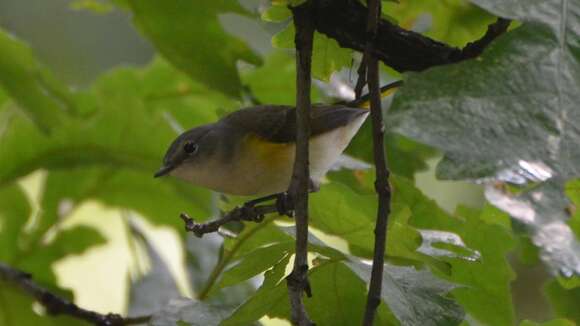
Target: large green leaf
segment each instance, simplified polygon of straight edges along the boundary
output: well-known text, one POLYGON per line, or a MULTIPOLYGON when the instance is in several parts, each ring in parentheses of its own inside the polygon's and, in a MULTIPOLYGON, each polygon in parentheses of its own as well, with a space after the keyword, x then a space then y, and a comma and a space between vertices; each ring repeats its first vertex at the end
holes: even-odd
POLYGON ((211 0, 198 1, 178 0, 163 1, 147 0, 130 0, 129 4, 136 24, 141 30, 156 46, 161 53, 179 69, 189 74, 192 78, 205 84, 208 88, 218 90, 230 96, 236 97, 240 95, 241 85, 236 66, 237 60, 244 60, 251 63, 258 64, 260 60, 243 42, 227 34, 221 25, 218 16, 227 12, 242 14, 247 14, 242 8, 237 1, 211 0))
POLYGON ((508 219, 506 215, 489 206, 480 213, 466 208, 460 208, 455 216, 451 217, 417 189, 407 180, 403 178, 393 178, 394 192, 393 203, 404 203, 410 207, 411 213, 409 223, 415 227, 426 230, 445 230, 461 236, 466 246, 477 252, 479 257, 472 259, 464 259, 460 256, 442 257, 450 266, 450 273, 449 277, 453 282, 466 285, 453 290, 453 295, 462 306, 475 318, 487 324, 513 324, 514 318, 510 288, 510 283, 514 278, 514 274, 506 258, 507 254, 513 246, 513 239, 502 223, 508 219))
MULTIPOLYGON (((456 216, 449 215, 418 190, 409 179, 393 176, 391 182, 393 187, 392 212, 389 218, 387 252, 388 258, 404 258, 423 262, 429 265, 442 276, 466 287, 458 287, 452 292, 455 299, 475 318, 485 323, 494 324, 512 324, 514 320, 510 290, 510 283, 514 276, 505 257, 513 245, 513 240, 509 234, 509 223, 506 230, 507 215, 489 206, 481 213, 462 208, 456 216)), ((376 208, 376 195, 373 191, 374 174, 370 171, 358 173, 357 179, 351 180, 343 179, 351 188, 346 187, 335 182, 327 185, 323 185, 321 191, 311 196, 311 225, 329 234, 340 237, 348 242, 350 251, 361 256, 372 257, 373 239, 369 234, 373 234, 376 208)))
POLYGON ((406 85, 395 97, 390 123, 402 133, 443 150, 446 156, 438 168, 440 177, 456 179, 496 178, 516 184, 550 181, 517 194, 489 186, 487 196, 494 204, 510 213, 531 235, 534 243, 542 248, 542 258, 551 266, 553 271, 567 277, 580 273, 580 244, 565 221, 568 217, 565 211, 567 205, 562 192, 565 180, 580 175, 580 151, 578 146, 580 135, 577 126, 580 122, 580 112, 575 104, 580 100, 577 90, 580 86, 580 71, 578 45, 580 26, 580 4, 576 2, 547 1, 530 3, 525 1, 489 1, 481 0, 476 3, 498 15, 520 19, 525 22, 519 27, 496 40, 479 59, 432 69, 422 73, 406 75, 406 85))
POLYGON ((29 47, 6 32, 0 29, 0 85, 20 106, 31 120, 45 132, 60 125, 66 116, 66 111, 70 110, 68 94, 64 87, 57 82, 47 69, 37 61, 29 47))

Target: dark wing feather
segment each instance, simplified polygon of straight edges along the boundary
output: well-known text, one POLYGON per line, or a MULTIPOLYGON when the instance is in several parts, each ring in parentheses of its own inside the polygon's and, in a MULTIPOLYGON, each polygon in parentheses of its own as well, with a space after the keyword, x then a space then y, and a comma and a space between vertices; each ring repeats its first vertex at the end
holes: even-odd
MULTIPOLYGON (((222 121, 227 124, 242 129, 246 132, 252 133, 269 141, 279 143, 295 142, 296 138, 296 111, 294 107, 277 105, 262 105, 239 110, 225 117, 222 121)), ((354 120, 357 117, 368 112, 368 110, 334 105, 314 105, 311 112, 312 117, 311 126, 312 136, 319 135, 343 126, 354 120)))

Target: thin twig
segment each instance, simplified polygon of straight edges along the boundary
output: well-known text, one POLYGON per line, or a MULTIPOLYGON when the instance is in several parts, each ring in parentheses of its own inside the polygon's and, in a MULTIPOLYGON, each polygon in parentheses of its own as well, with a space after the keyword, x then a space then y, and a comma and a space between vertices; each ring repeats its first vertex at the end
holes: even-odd
POLYGON ((461 51, 463 60, 478 57, 488 45, 499 36, 506 32, 512 20, 502 18, 498 18, 498 20, 492 24, 489 25, 487 30, 483 37, 473 42, 468 43, 461 51))
POLYGON ((297 124, 296 151, 292 177, 289 192, 295 208, 296 237, 295 256, 293 271, 287 278, 288 291, 291 308, 291 320, 295 325, 304 326, 315 325, 309 318, 302 299, 303 292, 312 297, 310 286, 307 278, 308 268, 307 256, 308 236, 308 206, 310 177, 309 172, 309 139, 311 130, 310 121, 311 64, 314 28, 313 0, 309 0, 299 6, 292 7, 293 19, 296 31, 295 35, 297 83, 296 98, 296 108, 297 124))
POLYGON ((204 223, 197 223, 185 213, 181 213, 180 218, 185 222, 185 231, 194 233, 196 236, 201 238, 204 234, 208 233, 217 232, 221 226, 230 222, 237 221, 243 221, 260 222, 264 219, 264 215, 275 212, 279 212, 279 207, 276 205, 268 205, 252 206, 243 205, 243 206, 234 208, 233 210, 227 213, 222 217, 218 219, 204 223))
POLYGON ((377 36, 377 28, 381 10, 381 0, 368 0, 367 42, 366 49, 367 79, 369 88, 372 123, 373 144, 374 162, 376 170, 376 176, 375 187, 378 197, 378 205, 376 225, 374 231, 375 235, 375 239, 373 263, 368 295, 363 324, 365 326, 372 326, 381 297, 383 269, 387 232, 388 218, 390 211, 391 191, 389 181, 389 169, 388 171, 384 143, 384 125, 381 106, 379 79, 379 69, 378 60, 373 53, 373 49, 377 36))
POLYGON ((130 325, 146 323, 150 320, 151 316, 131 317, 123 317, 117 314, 110 313, 108 314, 102 314, 81 308, 75 304, 63 298, 56 295, 34 282, 31 275, 0 262, 0 280, 15 284, 23 291, 35 298, 38 302, 44 306, 48 314, 53 315, 67 315, 100 326, 113 326, 130 325))
POLYGON ((363 89, 367 82, 366 76, 367 74, 367 63, 366 52, 364 52, 359 67, 357 71, 358 77, 357 82, 354 89, 355 93, 355 99, 359 99, 362 95, 363 89))

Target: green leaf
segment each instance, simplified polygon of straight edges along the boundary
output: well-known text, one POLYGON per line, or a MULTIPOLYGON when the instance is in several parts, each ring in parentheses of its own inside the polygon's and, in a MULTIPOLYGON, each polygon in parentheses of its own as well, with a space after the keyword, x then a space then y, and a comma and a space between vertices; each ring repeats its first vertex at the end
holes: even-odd
POLYGON ((171 300, 162 310, 154 315, 150 323, 155 326, 173 326, 181 322, 185 323, 192 326, 218 326, 222 320, 228 316, 232 309, 231 307, 218 306, 202 302, 184 298, 177 298, 171 300))
MULTIPOLYGON (((428 270, 417 270, 413 267, 407 267, 385 264, 382 285, 381 297, 402 325, 459 325, 464 317, 464 312, 458 304, 446 296, 449 292, 458 286, 433 276, 428 270)), ((370 282, 371 266, 367 264, 351 259, 347 264, 356 274, 368 284, 370 282)))
POLYGON ((567 211, 572 215, 568 221, 568 223, 574 232, 577 238, 580 238, 580 210, 578 209, 580 206, 580 179, 575 179, 566 183, 565 189, 565 193, 572 203, 573 206, 568 207, 567 211))
POLYGON ((524 24, 496 40, 480 58, 452 65, 434 68, 422 73, 407 75, 405 85, 395 98, 389 122, 405 135, 439 148, 446 154, 438 169, 439 176, 452 179, 498 178, 503 181, 520 184, 550 180, 516 194, 489 186, 486 197, 495 205, 510 213, 518 222, 523 224, 537 246, 541 246, 543 259, 553 271, 567 277, 580 273, 580 244, 565 223, 568 217, 564 210, 568 207, 562 192, 566 180, 580 175, 578 143, 580 139, 575 127, 580 121, 575 103, 580 100, 576 91, 580 86, 579 57, 574 40, 580 36, 578 20, 569 18, 580 14, 580 7, 575 2, 563 7, 557 2, 528 3, 523 1, 502 2, 482 0, 475 2, 499 15, 521 18, 524 24))
POLYGON ((270 270, 265 273, 265 278, 263 283, 253 296, 240 306, 226 319, 220 325, 227 326, 248 325, 265 315, 272 316, 289 316, 289 305, 288 301, 286 283, 284 279, 284 274, 286 266, 290 260, 290 256, 287 256, 279 262, 270 270))
MULTIPOLYGON (((321 260, 320 264, 312 268, 309 273, 310 283, 315 292, 312 298, 305 298, 305 304, 311 318, 317 323, 323 325, 350 325, 359 324, 363 315, 366 299, 366 290, 365 283, 360 279, 342 263, 338 261, 321 260)), ((290 319, 290 310, 287 291, 287 285, 283 275, 289 259, 288 255, 266 273, 264 282, 258 291, 234 312, 222 325, 248 325, 266 315, 286 319, 290 319)), ((378 311, 377 322, 384 325, 388 319, 389 324, 396 324, 395 320, 390 316, 385 307, 381 306, 378 311)))
POLYGON ((9 263, 18 255, 19 248, 18 243, 23 228, 31 213, 31 208, 26 196, 20 187, 15 184, 11 184, 10 186, 0 187, 0 260, 9 263))
POLYGON ((7 326, 37 325, 40 326, 83 326, 87 324, 74 318, 66 316, 53 316, 41 315, 32 309, 35 302, 32 297, 26 294, 20 289, 13 284, 9 284, 0 278, 0 325, 7 326))
POLYGON ((459 235, 467 247, 479 253, 480 257, 475 261, 458 258, 443 258, 450 266, 450 273, 447 277, 454 282, 466 285, 453 291, 453 295, 457 300, 469 313, 482 322, 489 324, 514 324, 514 315, 510 287, 510 283, 514 278, 514 274, 506 258, 508 253, 514 245, 514 241, 507 229, 498 222, 509 218, 491 207, 484 209, 482 213, 462 207, 458 209, 456 216, 451 217, 417 189, 406 179, 393 177, 391 181, 395 190, 392 204, 404 203, 410 207, 411 213, 409 224, 420 229, 433 230, 445 230, 459 235))
POLYGON ((226 287, 234 285, 247 280, 269 269, 284 257, 288 252, 292 251, 294 244, 292 241, 275 244, 268 246, 259 248, 239 258, 239 262, 235 265, 224 272, 220 284, 221 287, 226 287))
POLYGON ((418 27, 426 30, 422 33, 435 39, 456 46, 463 46, 483 36, 488 26, 495 18, 478 7, 465 0, 427 1, 398 0, 400 1, 384 2, 383 11, 397 20, 400 26, 409 29, 418 27), (430 25, 424 27, 426 19, 430 25))
MULTIPOLYGON (((340 47, 334 39, 331 39, 315 31, 313 43, 312 66, 312 75, 316 78, 328 82, 332 73, 352 64, 352 50, 340 47)), ((274 36, 271 43, 277 48, 286 49, 295 47, 294 43, 295 27, 291 22, 284 30, 274 36)))
MULTIPOLYGON (((249 86, 253 95, 262 103, 287 105, 295 103, 296 95, 296 74, 294 57, 286 52, 280 50, 276 50, 266 57, 264 65, 244 72, 242 76, 243 83, 249 86)), ((320 91, 315 87, 311 89, 313 101, 320 101, 320 91)))
POLYGON ((576 324, 580 324, 580 313, 577 308, 578 304, 580 301, 580 286, 572 289, 566 289, 559 284, 556 280, 550 280, 545 286, 544 290, 557 317, 565 318, 575 322, 576 324))
POLYGON ((60 125, 66 117, 65 113, 69 110, 67 94, 65 88, 57 82, 47 69, 37 61, 29 47, 4 31, 0 29, 0 86, 17 102, 19 106, 34 123, 45 132, 60 125))
MULTIPOLYGON (((343 263, 321 260, 320 266, 315 267, 309 275, 309 280, 314 292, 312 298, 305 298, 305 304, 310 317, 319 325, 344 325, 344 326, 361 324, 365 308, 367 287, 364 281, 359 278, 354 272, 343 263)), ((376 325, 392 325, 397 324, 395 317, 388 311, 384 305, 379 305, 378 312, 376 319, 376 325)))
POLYGON ((188 128, 198 124, 210 122, 217 117, 217 109, 230 102, 215 94, 201 89, 199 85, 188 81, 184 76, 159 60, 146 69, 118 69, 99 78, 89 91, 81 93, 76 96, 77 103, 86 117, 69 120, 55 131, 49 137, 37 131, 28 121, 17 116, 9 121, 5 131, 0 136, 0 156, 10 158, 0 160, 0 186, 39 168, 68 168, 77 166, 100 165, 128 168, 152 173, 158 168, 167 147, 177 135, 171 125, 175 120, 188 128), (196 105, 203 105, 207 110, 197 110, 196 105), (162 82, 163 87, 156 87, 162 82))
POLYGON ((541 323, 533 322, 534 321, 525 320, 520 323, 520 326, 576 326, 577 324, 569 320, 565 319, 555 319, 553 320, 541 323))
POLYGON ((239 97, 241 89, 241 85, 236 66, 237 60, 243 60, 257 65, 261 60, 243 42, 225 33, 218 19, 218 15, 228 12, 243 14, 247 14, 236 1, 216 1, 208 0, 195 2, 183 0, 160 1, 150 0, 130 0, 129 4, 136 24, 140 29, 155 45, 160 52, 174 65, 211 89, 215 89, 233 97, 239 97))

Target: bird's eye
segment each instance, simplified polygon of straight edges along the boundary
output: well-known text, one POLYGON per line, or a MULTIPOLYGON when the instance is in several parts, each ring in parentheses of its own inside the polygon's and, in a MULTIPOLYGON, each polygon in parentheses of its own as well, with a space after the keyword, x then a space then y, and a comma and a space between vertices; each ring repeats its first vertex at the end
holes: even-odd
POLYGON ((186 142, 183 147, 184 151, 188 154, 192 154, 196 152, 198 148, 199 147, 195 144, 191 142, 186 142))

